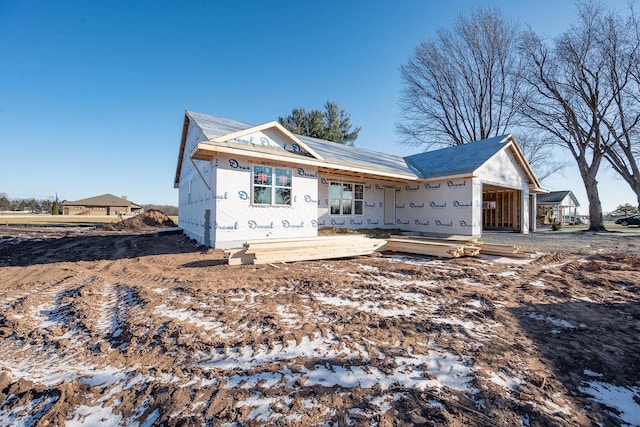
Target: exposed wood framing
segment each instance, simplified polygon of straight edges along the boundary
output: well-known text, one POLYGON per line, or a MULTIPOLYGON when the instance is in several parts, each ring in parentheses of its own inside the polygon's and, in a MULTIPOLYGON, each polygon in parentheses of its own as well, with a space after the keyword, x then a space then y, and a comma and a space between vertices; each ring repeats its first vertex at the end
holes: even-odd
POLYGON ((201 172, 193 159, 190 159, 190 160, 198 174, 209 191, 211 191, 211 188, 207 181, 201 172))
POLYGON ((482 212, 483 216, 483 229, 509 230, 520 231, 522 227, 521 214, 521 191, 507 188, 485 185, 483 188, 483 208, 482 212), (488 208, 484 204, 488 202, 495 202, 495 208, 488 208))

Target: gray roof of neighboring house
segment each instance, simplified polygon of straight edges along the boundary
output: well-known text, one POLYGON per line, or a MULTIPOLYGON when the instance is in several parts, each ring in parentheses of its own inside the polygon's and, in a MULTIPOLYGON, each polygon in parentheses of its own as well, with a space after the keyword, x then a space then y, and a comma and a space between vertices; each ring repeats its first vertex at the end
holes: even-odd
POLYGON ((419 171, 420 177, 426 179, 454 175, 471 174, 502 149, 509 135, 502 135, 491 138, 456 146, 421 153, 406 157, 407 162, 419 171))
POLYGON ((580 206, 576 198, 573 194, 571 190, 564 190, 562 191, 553 191, 546 194, 539 194, 537 197, 537 204, 546 204, 553 205, 560 204, 569 194, 576 205, 576 206, 580 206))
POLYGON ((64 201, 62 205, 83 206, 112 206, 119 207, 123 206, 142 207, 126 199, 112 195, 107 193, 102 195, 97 196, 78 200, 74 201, 64 201))

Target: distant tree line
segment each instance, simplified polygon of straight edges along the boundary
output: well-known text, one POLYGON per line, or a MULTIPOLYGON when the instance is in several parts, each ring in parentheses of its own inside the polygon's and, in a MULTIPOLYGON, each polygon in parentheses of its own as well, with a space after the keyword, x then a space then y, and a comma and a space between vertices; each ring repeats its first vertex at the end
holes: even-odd
POLYGON ((54 201, 54 200, 29 198, 23 199, 9 199, 6 193, 0 193, 0 211, 27 211, 35 213, 51 213, 54 201))
MULTIPOLYGON (((6 193, 0 193, 0 211, 8 211, 21 212, 28 211, 34 213, 44 213, 48 214, 52 213, 56 201, 52 199, 20 198, 12 198, 10 199, 6 193)), ((146 204, 142 206, 145 211, 152 209, 158 210, 169 216, 178 216, 178 207, 170 205, 146 204)), ((59 209, 61 209, 61 201, 59 204, 59 209)))

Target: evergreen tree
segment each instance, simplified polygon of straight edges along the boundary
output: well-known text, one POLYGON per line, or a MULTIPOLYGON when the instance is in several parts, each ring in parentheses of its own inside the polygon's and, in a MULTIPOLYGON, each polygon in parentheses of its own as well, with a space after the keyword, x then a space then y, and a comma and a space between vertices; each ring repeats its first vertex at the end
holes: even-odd
POLYGON ((639 213, 639 212, 638 208, 628 203, 627 203, 623 205, 619 205, 614 211, 610 213, 611 216, 616 217, 626 217, 639 213))
POLYGON ((352 125, 350 121, 350 116, 344 109, 340 109, 337 103, 332 101, 328 101, 325 105, 325 111, 315 110, 307 111, 303 108, 294 108, 289 116, 278 118, 279 123, 293 133, 327 140, 346 145, 353 145, 353 141, 357 139, 361 127, 357 127, 352 130, 352 125))

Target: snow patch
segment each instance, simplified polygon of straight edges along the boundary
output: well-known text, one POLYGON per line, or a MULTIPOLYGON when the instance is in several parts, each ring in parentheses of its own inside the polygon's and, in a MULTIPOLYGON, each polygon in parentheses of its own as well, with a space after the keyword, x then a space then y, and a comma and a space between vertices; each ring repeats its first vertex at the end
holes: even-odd
POLYGON ((632 426, 636 426, 640 425, 640 399, 640 387, 625 387, 597 381, 589 381, 586 386, 579 387, 580 391, 593 397, 594 400, 609 407, 614 408, 618 413, 616 415, 625 423, 632 426))
POLYGON ((558 327, 572 329, 577 327, 568 321, 563 319, 559 319, 549 316, 545 316, 539 313, 527 313, 528 317, 533 319, 547 322, 553 325, 558 327))
POLYGON ((229 327, 226 327, 223 322, 209 320, 205 317, 204 313, 188 309, 182 309, 170 308, 165 303, 155 308, 154 313, 166 317, 193 324, 199 327, 206 329, 208 333, 213 334, 221 338, 226 339, 233 337, 234 333, 228 333, 224 330, 229 327))
POLYGON ((93 426, 118 426, 122 425, 122 415, 118 414, 113 414, 110 408, 106 408, 101 406, 93 406, 78 405, 74 409, 67 417, 65 423, 65 427, 93 426))
MULTIPOLYGON (((358 310, 370 313, 374 313, 382 317, 412 316, 416 312, 408 308, 383 308, 382 306, 371 301, 356 301, 349 299, 345 299, 320 293, 313 293, 314 297, 323 304, 342 307, 351 307, 358 310)), ((387 303, 382 305, 388 305, 387 303)))
POLYGON ((447 352, 430 351, 427 355, 416 355, 412 357, 395 357, 396 367, 391 374, 387 374, 374 367, 330 365, 317 365, 312 369, 302 368, 303 375, 307 380, 304 385, 319 385, 325 387, 356 387, 371 388, 378 384, 384 390, 397 386, 422 390, 446 387, 461 391, 469 391, 473 377, 472 370, 468 365, 468 358, 462 358, 447 352))
POLYGON ((503 372, 489 372, 489 380, 494 383, 506 389, 517 390, 522 381, 518 378, 510 376, 503 372))

